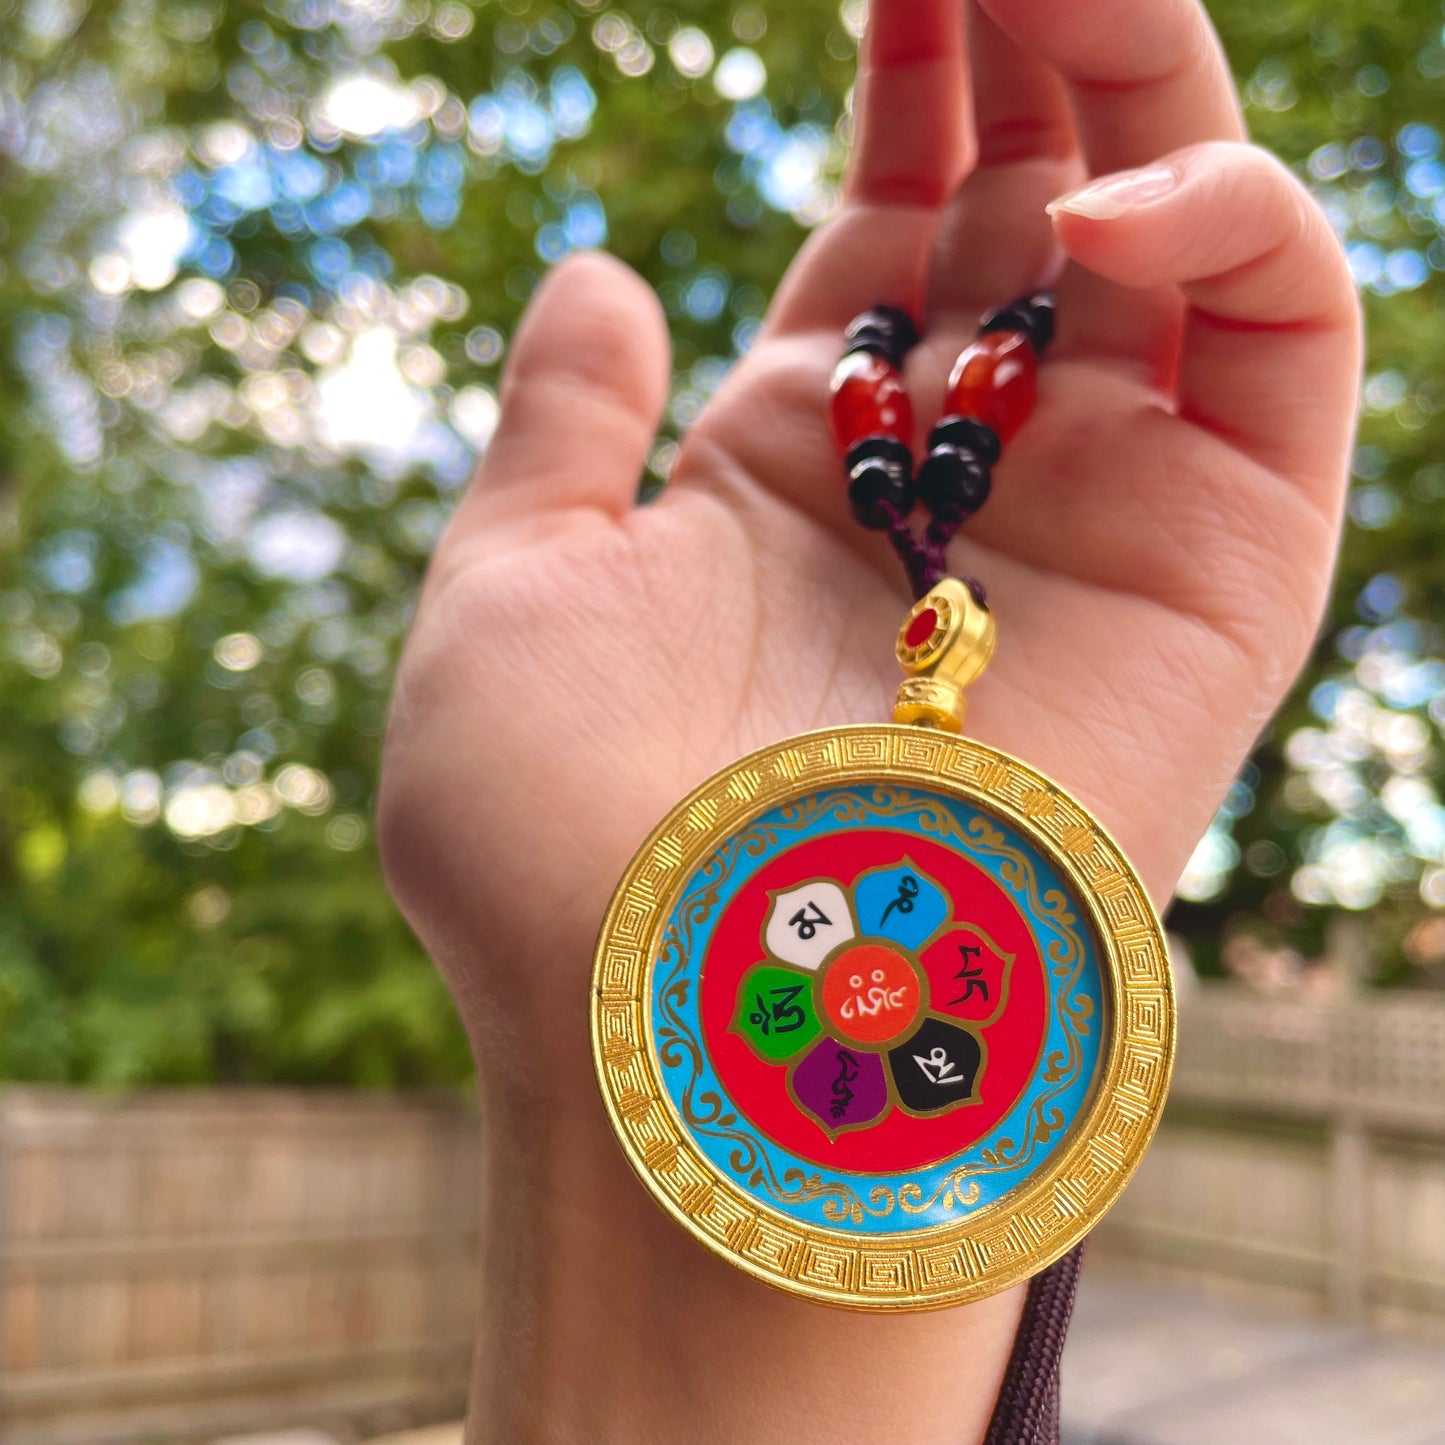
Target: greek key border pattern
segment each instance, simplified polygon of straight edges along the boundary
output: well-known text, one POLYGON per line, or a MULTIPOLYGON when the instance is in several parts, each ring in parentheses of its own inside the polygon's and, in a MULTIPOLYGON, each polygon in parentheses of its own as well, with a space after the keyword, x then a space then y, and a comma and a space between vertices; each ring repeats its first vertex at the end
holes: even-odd
POLYGON ((591 1008, 594 1061, 606 1108, 628 1159, 657 1201, 700 1241, 765 1282, 826 1303, 871 1310, 938 1308, 990 1295, 1042 1269, 1078 1242, 1112 1204, 1137 1166, 1159 1120, 1172 1067, 1175 1037, 1172 989, 1162 930, 1137 875, 1100 825, 1056 784, 1022 762, 966 738, 881 723, 825 730, 762 749, 716 775, 674 809, 634 857, 610 904, 596 947, 591 1008), (961 797, 1010 822, 1046 854, 1069 880, 1089 913, 1100 947, 1109 1037, 1099 1084, 1059 1152, 1019 1189, 968 1218, 913 1235, 859 1237, 842 1230, 803 1225, 763 1206, 720 1173, 679 1129, 667 1106, 647 1023, 648 970, 674 897, 699 864, 733 832, 780 802, 822 787, 872 781, 915 785, 961 797))

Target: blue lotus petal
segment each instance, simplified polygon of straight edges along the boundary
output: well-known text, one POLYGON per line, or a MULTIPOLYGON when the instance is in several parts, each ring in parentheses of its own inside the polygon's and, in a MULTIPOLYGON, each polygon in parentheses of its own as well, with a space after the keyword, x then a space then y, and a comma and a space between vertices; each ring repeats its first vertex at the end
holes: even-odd
POLYGON ((862 876, 855 886, 855 911, 861 936, 886 938, 906 949, 917 950, 944 923, 950 912, 949 900, 939 887, 913 866, 911 860, 905 858, 901 864, 870 872, 862 876))

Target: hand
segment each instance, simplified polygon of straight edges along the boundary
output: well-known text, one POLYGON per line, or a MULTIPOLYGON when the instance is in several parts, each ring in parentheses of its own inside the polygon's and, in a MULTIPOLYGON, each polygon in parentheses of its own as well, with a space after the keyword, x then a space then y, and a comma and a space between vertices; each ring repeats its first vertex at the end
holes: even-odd
POLYGON ((400 673, 383 777, 382 842, 391 886, 451 983, 476 1049, 487 1133, 482 1336, 473 1406, 475 1439, 706 1442, 886 1438, 906 1400, 911 1440, 977 1440, 984 1430, 1018 1310, 1016 1294, 932 1317, 850 1317, 774 1294, 715 1261, 666 1220, 631 1177, 607 1128, 591 1074, 586 1005, 591 943, 612 887, 635 847, 675 801, 714 770, 755 747, 819 725, 885 719, 897 680, 891 641, 909 601, 892 551, 852 521, 825 427, 827 382, 849 317, 878 300, 910 306, 924 323, 907 375, 922 430, 938 412, 947 369, 984 309, 1054 281, 1060 334, 1043 368, 1038 410, 997 467, 993 497, 956 545, 955 567, 986 581, 1001 640, 993 667, 972 693, 969 733, 1029 760, 1086 801, 1127 850, 1161 906, 1242 758, 1306 655, 1328 587, 1353 426, 1360 329, 1350 276, 1326 219, 1286 168, 1248 145, 1218 43, 1193 0, 985 0, 966 17, 959 0, 876 0, 858 90, 861 111, 843 208, 803 249, 778 292, 759 341, 688 436, 662 499, 638 510, 634 489, 666 395, 667 341, 659 307, 637 276, 597 255, 561 265, 542 286, 513 345, 496 438, 434 561, 400 673))

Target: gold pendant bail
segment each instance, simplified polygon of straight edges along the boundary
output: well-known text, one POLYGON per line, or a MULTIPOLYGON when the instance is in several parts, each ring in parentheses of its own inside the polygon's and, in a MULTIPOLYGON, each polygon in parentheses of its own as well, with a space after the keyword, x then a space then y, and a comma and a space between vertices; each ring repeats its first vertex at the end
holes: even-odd
POLYGON ((966 710, 965 689, 976 680, 990 662, 996 643, 996 624, 992 613, 962 580, 948 576, 915 603, 899 631, 894 652, 906 676, 896 696, 893 721, 960 734, 966 710))

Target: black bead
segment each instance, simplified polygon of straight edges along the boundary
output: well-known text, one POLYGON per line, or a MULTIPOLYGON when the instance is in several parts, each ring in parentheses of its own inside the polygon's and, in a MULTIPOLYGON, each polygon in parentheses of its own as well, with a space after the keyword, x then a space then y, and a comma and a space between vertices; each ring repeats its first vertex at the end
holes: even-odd
POLYGON ((1055 299, 1052 292, 1040 292, 991 311, 984 316, 979 327, 980 334, 998 331, 1020 331, 1025 334, 1036 353, 1042 354, 1053 338, 1055 299))
POLYGON ((889 328, 897 338, 900 349, 905 352, 911 349, 919 339, 918 329, 911 315, 902 308, 884 304, 879 304, 871 308, 873 315, 889 328))
POLYGON ((902 355, 897 346, 893 335, 876 328, 862 328, 846 341, 844 355, 850 355, 860 352, 869 352, 879 356, 890 363, 896 369, 901 369, 902 355))
POLYGON ((844 465, 850 475, 861 462, 873 458, 879 458, 900 468, 905 476, 912 473, 912 457, 908 446, 897 437, 886 434, 877 434, 860 439, 847 452, 844 465))
POLYGON ((878 457, 869 457, 850 468, 848 494, 852 514, 859 523, 870 530, 886 530, 897 517, 904 517, 911 511, 914 499, 913 488, 906 471, 895 464, 878 457))
POLYGON ((975 454, 987 465, 991 466, 1000 456, 1001 444, 997 433, 983 421, 974 418, 957 415, 943 417, 932 429, 928 441, 929 450, 946 445, 975 454))
POLYGON ((915 483, 916 496, 938 521, 957 519, 977 511, 988 498, 991 484, 989 467, 974 453, 949 445, 933 448, 920 467, 915 483))
POLYGON ((869 351, 882 356, 896 367, 901 367, 904 356, 916 344, 918 337, 916 325, 908 314, 899 308, 881 305, 873 307, 854 318, 845 331, 845 354, 860 351, 869 351))

